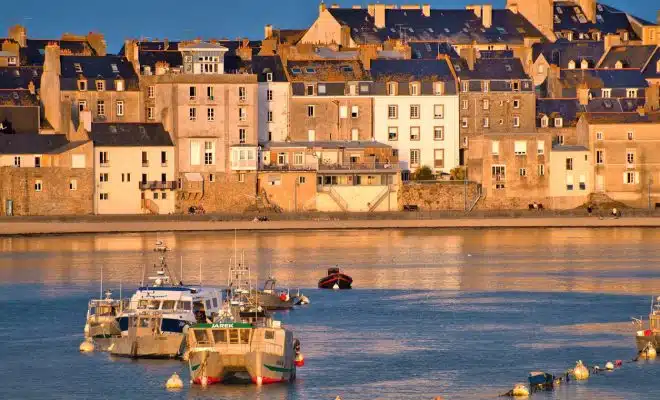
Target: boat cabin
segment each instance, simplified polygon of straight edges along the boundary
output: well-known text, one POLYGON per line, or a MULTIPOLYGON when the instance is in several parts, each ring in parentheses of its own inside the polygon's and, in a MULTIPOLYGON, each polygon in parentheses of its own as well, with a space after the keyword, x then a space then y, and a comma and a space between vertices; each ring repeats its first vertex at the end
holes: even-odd
POLYGON ((284 355, 284 349, 283 345, 286 333, 280 326, 279 321, 272 321, 271 327, 254 327, 251 323, 238 322, 228 323, 198 324, 191 327, 188 336, 188 345, 190 349, 202 347, 213 347, 217 349, 221 349, 224 354, 230 353, 243 354, 248 351, 261 351, 272 354, 279 355, 284 355))
POLYGON ((332 268, 328 268, 328 275, 340 274, 340 269, 337 267, 330 267, 332 268))

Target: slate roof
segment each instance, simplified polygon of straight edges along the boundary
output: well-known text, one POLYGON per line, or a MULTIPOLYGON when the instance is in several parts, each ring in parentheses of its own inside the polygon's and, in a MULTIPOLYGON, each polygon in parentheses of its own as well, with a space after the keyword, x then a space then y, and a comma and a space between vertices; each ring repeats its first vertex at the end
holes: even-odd
POLYGON ((623 68, 631 68, 642 69, 653 55, 657 46, 653 45, 647 45, 643 46, 613 46, 606 55, 599 66, 599 68, 615 68, 615 66, 618 61, 622 61, 623 65, 623 68))
POLYGON ((536 61, 542 54, 549 64, 553 64, 563 68, 568 68, 568 64, 571 60, 575 61, 578 67, 583 59, 588 60, 590 67, 595 67, 603 56, 604 50, 604 43, 601 41, 569 41, 565 39, 560 39, 553 43, 538 43, 534 44, 532 50, 533 60, 536 61))
POLYGON ((356 60, 325 60, 321 61, 289 61, 287 67, 287 74, 290 82, 308 82, 312 81, 325 82, 365 81, 369 79, 368 75, 364 69, 362 63, 356 60))
POLYGON ((307 31, 307 29, 273 29, 273 36, 278 39, 279 43, 295 45, 299 42, 307 31))
POLYGON ((342 25, 350 27, 351 36, 356 43, 381 43, 389 39, 398 39, 402 38, 408 41, 435 41, 448 42, 453 44, 486 43, 523 43, 524 37, 544 37, 541 33, 520 14, 516 14, 506 9, 492 11, 492 25, 489 29, 483 27, 482 21, 472 10, 458 9, 447 10, 439 9, 431 9, 429 17, 424 16, 421 10, 389 9, 385 11, 385 27, 380 29, 375 27, 374 18, 370 16, 367 9, 329 8, 328 12, 342 25))
POLYGON ((636 112, 631 112, 629 113, 586 113, 585 115, 589 124, 619 124, 642 123, 660 123, 660 113, 648 113, 643 116, 636 112))
POLYGON ((90 138, 94 143, 95 146, 122 147, 135 147, 174 146, 172 139, 161 123, 93 123, 90 134, 90 138))
POLYGON ((582 151, 588 151, 590 150, 586 147, 581 145, 561 145, 557 144, 552 146, 552 151, 563 151, 567 152, 582 151))
POLYGON ((313 148, 336 149, 342 148, 351 149, 380 148, 390 148, 392 147, 384 143, 373 141, 316 141, 312 142, 306 141, 297 141, 293 142, 272 142, 264 143, 263 145, 265 149, 272 148, 313 148))
POLYGON ((660 46, 651 58, 647 66, 643 71, 644 77, 648 79, 660 79, 660 68, 658 68, 658 64, 660 61, 660 46))
POLYGON ((560 80, 563 87, 567 88, 576 87, 582 83, 586 83, 589 88, 645 88, 649 86, 639 69, 565 69, 560 71, 560 80))
POLYGON ((250 73, 256 74, 259 82, 267 82, 266 73, 273 73, 273 82, 287 82, 286 72, 279 56, 275 55, 276 56, 253 56, 251 61, 249 63, 250 69, 250 73))
POLYGON ((426 42, 413 42, 408 44, 411 48, 411 55, 413 59, 436 59, 438 55, 447 55, 452 58, 458 58, 459 56, 456 52, 453 46, 448 43, 426 42))
MULTIPOLYGON (((585 18, 581 7, 572 2, 556 2, 554 5, 554 31, 568 30, 579 34, 574 36, 574 40, 580 40, 579 33, 586 34, 595 30, 601 32, 601 35, 608 34, 616 34, 618 30, 622 29, 628 31, 630 40, 637 40, 639 38, 633 29, 629 19, 629 15, 622 11, 602 3, 597 3, 596 14, 596 20, 595 24, 585 18)), ((652 24, 637 17, 630 16, 641 23, 652 24)), ((590 35, 588 39, 593 39, 590 35)))
POLYGON ((23 133, 21 134, 0 134, 0 154, 56 154, 60 153, 71 143, 81 144, 85 142, 69 142, 65 134, 49 134, 23 133))
POLYGON ((451 82, 455 80, 447 60, 372 60, 370 73, 374 81, 402 81, 407 82, 417 80, 433 79, 435 81, 451 82))
POLYGON ((26 65, 43 66, 45 55, 44 56, 45 47, 50 43, 55 43, 59 45, 61 50, 61 54, 80 55, 91 56, 96 54, 92 47, 88 44, 86 40, 68 40, 46 39, 27 39, 25 48, 20 48, 21 60, 22 64, 26 65))
POLYGON ((39 99, 36 94, 32 94, 27 90, 0 90, 0 107, 7 106, 25 107, 28 106, 39 107, 40 105, 39 99))
MULTIPOLYGON (((480 58, 476 60, 473 70, 469 70, 465 64, 456 71, 457 75, 463 79, 486 80, 502 80, 531 79, 525 72, 521 61, 517 58, 480 58)), ((456 62, 453 64, 456 66, 456 62)))
POLYGON ((175 68, 179 67, 183 65, 183 57, 181 52, 177 51, 167 51, 163 50, 157 51, 144 51, 140 50, 139 53, 139 58, 140 66, 150 66, 152 71, 155 71, 155 66, 157 62, 166 62, 171 68, 175 68))
POLYGON ((222 50, 226 48, 217 42, 215 43, 201 41, 196 43, 195 42, 191 43, 179 44, 178 48, 180 52, 181 51, 185 51, 193 49, 212 50, 222 50))
POLYGON ((0 90, 13 89, 27 89, 29 85, 29 82, 33 82, 36 88, 40 88, 41 76, 43 69, 39 67, 0 67, 0 90))
POLYGON ((541 119, 544 115, 550 118, 561 117, 563 126, 568 127, 576 126, 580 114, 586 111, 584 106, 579 104, 578 99, 543 99, 539 98, 536 103, 537 127, 541 127, 541 119))
MULTIPOLYGON (((114 86, 113 81, 119 78, 125 79, 125 90, 139 90, 138 76, 135 71, 132 64, 123 56, 108 55, 106 56, 61 56, 61 86, 62 90, 77 90, 77 80, 82 77, 92 80, 102 79, 106 80, 106 91, 110 91, 114 90, 114 86), (82 72, 76 72, 75 64, 79 64, 81 68, 82 72), (117 71, 113 71, 113 65, 117 66, 117 71)), ((93 89, 91 81, 88 88, 93 89)))

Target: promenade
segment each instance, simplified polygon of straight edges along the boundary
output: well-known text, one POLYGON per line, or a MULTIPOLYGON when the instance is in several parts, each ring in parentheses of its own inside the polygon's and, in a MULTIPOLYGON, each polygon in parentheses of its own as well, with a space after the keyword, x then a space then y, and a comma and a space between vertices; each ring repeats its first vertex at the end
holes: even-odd
POLYGON ((59 234, 155 232, 212 231, 338 230, 361 229, 464 229, 501 228, 601 228, 624 227, 660 227, 660 214, 650 213, 632 213, 621 218, 614 218, 595 215, 587 216, 546 213, 500 213, 480 214, 482 215, 406 213, 360 215, 279 215, 269 216, 269 221, 253 221, 253 217, 236 215, 230 216, 216 216, 212 215, 198 216, 96 216, 74 217, 18 217, 0 218, 0 236, 59 234))

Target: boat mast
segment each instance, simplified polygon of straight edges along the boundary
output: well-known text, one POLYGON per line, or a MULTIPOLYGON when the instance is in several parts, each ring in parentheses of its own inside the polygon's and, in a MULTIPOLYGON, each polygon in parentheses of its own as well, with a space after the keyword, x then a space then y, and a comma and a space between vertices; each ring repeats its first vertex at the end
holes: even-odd
POLYGON ((103 264, 101 264, 100 281, 100 295, 99 299, 103 299, 103 264))
POLYGON ((180 259, 180 282, 183 283, 183 256, 181 256, 180 259))

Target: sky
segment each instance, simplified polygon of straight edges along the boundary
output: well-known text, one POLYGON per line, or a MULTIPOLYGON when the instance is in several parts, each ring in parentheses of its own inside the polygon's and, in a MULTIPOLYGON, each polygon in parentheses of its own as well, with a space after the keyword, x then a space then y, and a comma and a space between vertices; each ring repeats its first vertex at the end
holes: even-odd
MULTIPOLYGON (((302 29, 308 27, 318 15, 318 0, 206 0, 200 1, 162 0, 151 1, 129 0, 114 0, 106 3, 96 0, 0 0, 3 4, 0 14, 0 37, 4 37, 10 25, 21 24, 27 27, 29 38, 58 38, 65 32, 84 34, 91 31, 104 32, 110 54, 118 52, 126 38, 167 38, 171 40, 202 38, 230 38, 247 37, 253 39, 263 39, 264 25, 271 24, 276 28, 302 29)), ((650 21, 655 21, 660 4, 657 0, 607 0, 603 2, 650 21)), ((430 3, 433 8, 462 8, 469 4, 478 4, 482 2, 471 0, 436 0, 400 1, 388 0, 383 3, 409 4, 430 3)), ((326 4, 337 3, 344 7, 360 4, 365 7, 368 2, 363 0, 328 0, 326 4)), ((502 8, 506 0, 491 1, 495 8, 502 8)))

